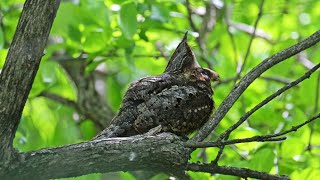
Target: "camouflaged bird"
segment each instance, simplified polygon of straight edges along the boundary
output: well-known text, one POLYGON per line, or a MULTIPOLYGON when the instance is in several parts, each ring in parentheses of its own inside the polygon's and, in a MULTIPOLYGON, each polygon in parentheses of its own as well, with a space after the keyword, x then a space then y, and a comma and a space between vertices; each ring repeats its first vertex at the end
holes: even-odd
POLYGON ((213 92, 210 82, 219 80, 218 74, 210 69, 200 67, 191 49, 187 43, 187 33, 176 49, 169 62, 163 74, 156 76, 145 77, 131 84, 123 98, 122 104, 118 113, 112 121, 110 126, 97 135, 95 139, 114 137, 120 137, 129 136, 146 133, 151 129, 161 125, 161 132, 171 132, 180 135, 188 135, 202 126, 209 118, 214 108, 214 102, 212 98, 213 92))

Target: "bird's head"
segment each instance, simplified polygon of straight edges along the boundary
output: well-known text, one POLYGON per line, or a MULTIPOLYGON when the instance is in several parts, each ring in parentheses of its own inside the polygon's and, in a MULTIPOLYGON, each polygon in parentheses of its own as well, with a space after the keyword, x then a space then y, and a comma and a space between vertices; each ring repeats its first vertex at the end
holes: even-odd
POLYGON ((183 74, 185 78, 186 78, 192 81, 200 81, 209 83, 212 81, 219 81, 219 75, 215 72, 207 68, 202 68, 199 64, 193 52, 187 42, 187 32, 184 37, 176 49, 169 61, 164 73, 179 74, 183 74))
POLYGON ((220 78, 218 74, 214 71, 210 69, 206 68, 197 67, 185 72, 185 76, 192 81, 201 81, 209 83, 212 82, 216 81, 220 81, 220 78))

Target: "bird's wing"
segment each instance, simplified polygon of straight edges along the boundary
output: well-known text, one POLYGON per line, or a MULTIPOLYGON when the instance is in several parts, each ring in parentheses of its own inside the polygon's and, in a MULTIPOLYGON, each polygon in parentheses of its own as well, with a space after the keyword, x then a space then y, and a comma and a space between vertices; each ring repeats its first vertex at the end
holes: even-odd
POLYGON ((151 129, 159 125, 161 125, 163 131, 176 133, 177 134, 186 135, 197 129, 203 125, 205 121, 207 121, 212 111, 213 107, 213 103, 210 92, 207 91, 191 84, 182 84, 178 85, 174 84, 176 85, 169 86, 154 94, 147 99, 136 107, 137 111, 137 115, 134 121, 133 127, 139 134, 147 132, 151 129))
POLYGON ((177 134, 187 134, 195 130, 207 120, 213 108, 213 102, 211 97, 212 92, 207 90, 208 88, 201 87, 206 85, 198 86, 197 84, 182 80, 181 77, 165 74, 162 75, 143 78, 131 84, 124 96, 120 110, 111 123, 110 127, 106 129, 101 133, 104 137, 129 136, 144 133, 157 126, 161 125, 163 131, 173 132, 177 134))

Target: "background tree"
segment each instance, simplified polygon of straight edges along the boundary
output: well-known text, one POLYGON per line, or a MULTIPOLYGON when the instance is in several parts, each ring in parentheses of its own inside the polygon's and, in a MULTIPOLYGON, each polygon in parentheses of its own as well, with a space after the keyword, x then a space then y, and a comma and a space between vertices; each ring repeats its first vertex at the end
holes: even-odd
MULTIPOLYGON (((285 174, 294 179, 314 179, 320 174, 319 157, 320 134, 317 130, 320 124, 314 120, 319 117, 319 56, 318 45, 311 47, 320 40, 318 20, 320 4, 318 1, 268 1, 179 1, 94 1, 86 0, 61 2, 57 15, 53 24, 44 54, 42 54, 59 1, 27 0, 21 15, 24 1, 18 0, 0 1, 0 139, 1 176, 33 176, 51 178, 76 176, 98 172, 106 172, 132 170, 157 170, 183 178, 183 173, 176 173, 186 169, 191 177, 201 179, 208 178, 212 175, 221 179, 232 177, 226 175, 261 178, 287 178, 283 176, 273 176, 268 174, 285 174), (187 29, 190 33, 189 41, 201 65, 216 70, 220 75, 223 81, 215 86, 214 98, 218 108, 211 121, 187 143, 172 135, 161 135, 153 137, 137 137, 89 142, 49 149, 38 149, 82 142, 90 139, 107 125, 119 107, 123 95, 130 82, 144 76, 160 74, 164 70, 167 60, 187 29), (22 153, 12 153, 11 142, 16 130, 13 146, 22 153), (237 143, 251 141, 278 141, 276 142, 254 142, 242 144, 237 143), (188 165, 185 164, 191 151, 192 155, 188 165), (209 143, 200 143, 206 138, 209 143), (41 55, 42 60, 38 71, 41 55), (280 51, 291 46, 288 50, 280 51), (313 33, 311 37, 302 41, 313 33), (17 28, 20 13, 20 21, 17 28)), ((118 173, 118 178, 134 178, 127 173, 118 173)), ((82 178, 102 178, 101 174, 92 174, 82 178)), ((156 176, 160 179, 167 175, 163 174, 156 176)))

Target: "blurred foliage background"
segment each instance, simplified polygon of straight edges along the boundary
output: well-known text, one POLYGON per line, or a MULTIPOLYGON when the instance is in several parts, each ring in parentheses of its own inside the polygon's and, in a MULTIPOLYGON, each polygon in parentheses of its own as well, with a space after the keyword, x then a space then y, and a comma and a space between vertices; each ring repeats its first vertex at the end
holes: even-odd
MULTIPOLYGON (((81 88, 89 88, 79 86, 68 72, 63 64, 68 63, 69 71, 77 70, 79 62, 82 77, 90 77, 88 84, 93 83, 95 91, 112 113, 104 120, 106 125, 112 118, 111 114, 116 112, 120 105, 123 94, 130 83, 144 76, 162 74, 168 60, 185 32, 189 30, 189 41, 201 65, 213 69, 221 75, 222 83, 216 84, 214 97, 217 107, 222 102, 234 85, 237 70, 245 58, 259 12, 260 0, 208 0, 204 1, 192 0, 139 0, 135 1, 121 0, 66 0, 61 2, 35 82, 24 110, 14 143, 16 148, 21 151, 29 151, 47 147, 52 147, 89 140, 103 128, 88 114, 96 112, 93 104, 89 104, 85 110, 71 105, 79 101, 81 88), (62 101, 43 94, 44 92, 57 95, 62 101)), ((317 179, 320 175, 320 123, 316 121, 289 135, 287 141, 271 143, 249 143, 230 146, 225 149, 219 164, 240 167, 245 167, 271 173, 287 174, 293 179, 317 179)), ((319 29, 320 0, 283 0, 273 1, 265 0, 263 9, 242 75, 249 71, 264 59, 277 52, 296 43, 319 29)), ((282 131, 302 122, 319 112, 319 70, 308 79, 280 96, 262 108, 250 117, 248 121, 231 134, 230 139, 247 137, 282 131)), ((265 73, 249 87, 230 111, 213 134, 213 139, 233 124, 246 112, 275 91, 302 75, 315 64, 319 62, 320 53, 318 44, 308 50, 277 65, 265 73)), ((0 71, 3 66, 23 6, 24 0, 0 0, 0 71)), ((197 149, 192 155, 191 161, 209 162, 216 157, 217 148, 197 149)), ((79 177, 77 179, 135 179, 128 173, 96 174, 79 177)), ((236 177, 188 172, 193 179, 237 179, 236 177)), ((163 179, 166 175, 159 175, 153 179, 163 179)))

